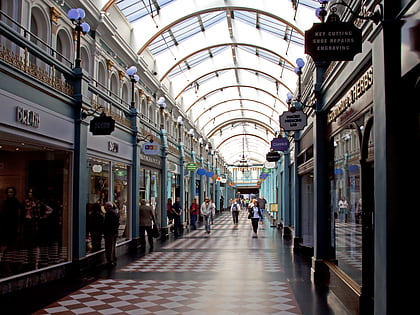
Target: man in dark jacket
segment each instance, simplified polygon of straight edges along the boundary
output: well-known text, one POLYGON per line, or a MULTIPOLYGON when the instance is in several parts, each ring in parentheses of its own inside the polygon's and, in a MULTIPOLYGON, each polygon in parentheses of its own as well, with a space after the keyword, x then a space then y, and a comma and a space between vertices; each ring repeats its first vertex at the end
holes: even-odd
POLYGON ((260 210, 261 214, 260 218, 260 222, 264 223, 264 211, 265 211, 267 206, 267 202, 263 195, 261 195, 261 197, 257 199, 258 207, 260 210))
POLYGON ((172 207, 174 214, 174 232, 175 236, 177 236, 181 235, 182 231, 181 223, 182 205, 181 207, 180 197, 176 197, 175 202, 172 206, 172 207))
POLYGON ((139 228, 140 240, 140 244, 143 250, 145 249, 146 243, 145 234, 147 231, 148 243, 149 241, 150 250, 153 250, 154 245, 153 242, 152 230, 152 226, 155 221, 155 219, 152 207, 146 204, 146 200, 142 199, 140 203, 139 214, 139 222, 140 220, 139 228))
POLYGON ((116 242, 118 234, 119 222, 119 216, 117 210, 114 206, 113 203, 109 201, 105 203, 104 207, 106 211, 104 221, 103 229, 105 244, 105 253, 107 261, 108 266, 116 266, 116 242))

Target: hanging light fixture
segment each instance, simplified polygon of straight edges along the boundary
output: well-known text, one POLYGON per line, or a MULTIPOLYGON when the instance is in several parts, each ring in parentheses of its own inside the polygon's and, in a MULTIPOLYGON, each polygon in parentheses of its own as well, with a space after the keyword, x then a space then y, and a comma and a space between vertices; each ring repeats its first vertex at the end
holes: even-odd
POLYGON ((243 150, 241 158, 239 161, 238 167, 240 168, 243 173, 246 171, 248 171, 249 166, 248 164, 248 160, 246 159, 245 152, 245 128, 244 131, 242 142, 242 148, 243 150))

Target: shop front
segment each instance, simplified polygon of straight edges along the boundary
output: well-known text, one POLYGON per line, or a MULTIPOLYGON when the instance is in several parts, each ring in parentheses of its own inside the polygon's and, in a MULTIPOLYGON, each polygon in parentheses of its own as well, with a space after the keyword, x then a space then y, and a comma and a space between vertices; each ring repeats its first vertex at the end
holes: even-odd
POLYGON ((72 175, 73 146, 74 133, 73 121, 65 116, 37 104, 10 94, 4 91, 0 91, 0 102, 2 106, 2 114, 0 118, 0 190, 2 194, 0 205, 0 280, 59 265, 71 261, 71 241, 72 175))
POLYGON ((120 223, 117 239, 117 245, 131 239, 131 222, 132 218, 131 211, 132 207, 129 195, 131 188, 130 176, 132 167, 130 161, 132 153, 132 147, 123 141, 110 136, 95 136, 89 133, 88 138, 88 170, 89 174, 88 193, 88 202, 86 206, 86 251, 88 254, 104 249, 104 242, 101 229, 103 222, 105 211, 104 206, 107 201, 112 202, 118 211, 120 223))
POLYGON ((365 197, 370 195, 373 190, 373 181, 366 181, 370 177, 368 169, 373 169, 373 161, 374 143, 371 131, 373 116, 372 109, 373 71, 372 67, 367 67, 347 90, 343 93, 341 98, 330 108, 328 116, 331 164, 330 173, 330 211, 332 246, 335 250, 335 256, 339 268, 360 288, 363 282, 362 271, 373 259, 373 247, 370 252, 366 244, 373 235, 365 235, 363 231, 373 230, 372 221, 361 220, 372 209, 364 209, 365 197), (361 182, 365 179, 363 188, 361 182))

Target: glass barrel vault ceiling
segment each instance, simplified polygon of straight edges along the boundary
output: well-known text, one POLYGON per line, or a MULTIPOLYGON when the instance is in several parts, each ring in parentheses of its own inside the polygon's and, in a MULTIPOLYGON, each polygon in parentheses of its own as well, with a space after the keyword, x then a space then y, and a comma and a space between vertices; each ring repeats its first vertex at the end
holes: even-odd
POLYGON ((287 92, 295 92, 297 77, 294 71, 297 58, 304 58, 304 31, 308 29, 316 22, 315 10, 320 4, 314 0, 247 0, 228 1, 224 0, 110 0, 104 6, 104 10, 115 5, 132 25, 139 56, 148 50, 156 60, 156 70, 158 79, 171 81, 171 94, 183 108, 187 116, 198 128, 203 136, 213 142, 213 149, 217 150, 228 165, 237 165, 244 154, 251 164, 263 164, 275 132, 279 127, 279 115, 288 108, 285 102, 287 92))

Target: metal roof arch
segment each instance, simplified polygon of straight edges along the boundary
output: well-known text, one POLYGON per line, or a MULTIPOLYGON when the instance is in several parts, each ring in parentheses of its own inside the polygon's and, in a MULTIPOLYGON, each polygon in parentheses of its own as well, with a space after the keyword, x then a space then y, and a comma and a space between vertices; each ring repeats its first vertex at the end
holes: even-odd
POLYGON ((202 74, 198 77, 194 78, 194 80, 186 85, 176 94, 175 99, 177 99, 193 84, 201 79, 203 79, 209 75, 223 71, 227 71, 234 70, 234 71, 241 70, 251 71, 255 73, 259 73, 271 78, 273 81, 277 82, 286 89, 288 90, 286 91, 292 92, 292 89, 286 85, 283 81, 278 79, 272 74, 262 71, 259 69, 255 68, 238 66, 239 67, 234 67, 218 68, 206 73, 202 74))
MULTIPOLYGON (((203 115, 209 111, 220 105, 227 104, 225 103, 236 101, 247 101, 256 103, 256 104, 268 107, 271 110, 273 110, 273 108, 265 103, 257 100, 251 99, 238 98, 234 99, 229 99, 225 101, 220 102, 213 105, 208 108, 200 113, 193 121, 194 124, 198 123, 198 121, 202 115, 203 115)), ((287 109, 287 105, 285 104, 284 105, 287 109)), ((240 109, 236 109, 234 110, 238 110, 240 109)))
POLYGON ((282 102, 280 98, 268 91, 259 87, 250 86, 241 84, 241 85, 220 86, 212 90, 198 98, 193 103, 189 105, 190 106, 184 110, 187 114, 191 109, 193 107, 202 99, 207 97, 212 94, 221 90, 232 88, 245 88, 252 89, 263 92, 264 93, 270 96, 274 99, 280 103, 284 104, 284 102, 282 102))
MULTIPOLYGON (((181 6, 177 11, 174 7, 173 11, 168 7, 161 9, 159 14, 153 18, 156 28, 151 27, 145 23, 150 23, 150 20, 142 19, 137 22, 132 22, 134 29, 138 28, 143 36, 143 40, 139 38, 140 47, 137 54, 140 54, 159 36, 176 25, 190 18, 213 12, 222 11, 246 11, 268 16, 286 25, 302 36, 304 35, 304 31, 295 24, 294 15, 292 10, 283 10, 279 7, 273 6, 272 1, 268 0, 231 0, 228 5, 225 0, 199 1, 193 1, 179 0, 174 2, 172 6, 181 6), (184 16, 180 17, 175 12, 183 12, 184 16), (285 15, 288 17, 283 18, 285 15)), ((289 2, 287 5, 290 6, 289 2)))

